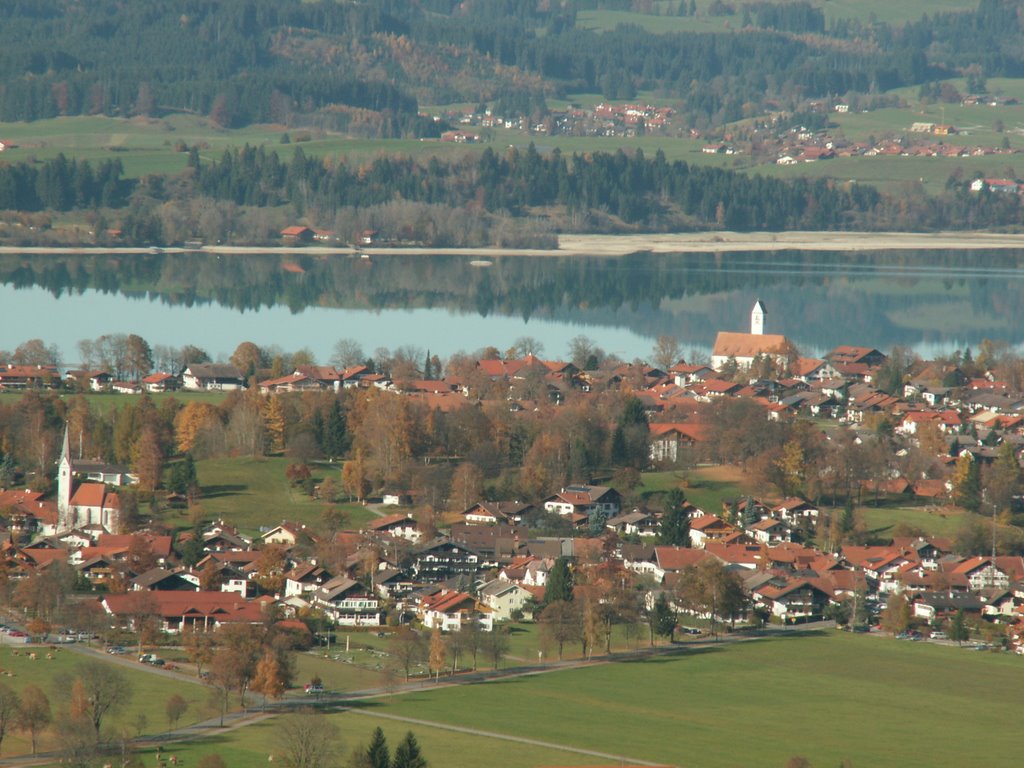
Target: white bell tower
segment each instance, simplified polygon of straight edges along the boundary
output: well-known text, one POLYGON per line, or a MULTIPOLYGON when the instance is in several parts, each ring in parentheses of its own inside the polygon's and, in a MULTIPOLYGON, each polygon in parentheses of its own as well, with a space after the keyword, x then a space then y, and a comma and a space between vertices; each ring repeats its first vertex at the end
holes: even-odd
POLYGON ((759 298, 755 303, 751 312, 750 335, 764 335, 764 326, 766 314, 766 310, 763 304, 759 298))

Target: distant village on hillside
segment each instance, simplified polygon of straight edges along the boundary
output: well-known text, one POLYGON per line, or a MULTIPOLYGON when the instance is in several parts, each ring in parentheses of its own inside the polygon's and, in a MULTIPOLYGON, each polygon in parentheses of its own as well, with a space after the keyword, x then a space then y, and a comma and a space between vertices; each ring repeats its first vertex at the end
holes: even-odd
POLYGON ((1024 396, 1019 382, 1000 378, 988 361, 961 354, 960 363, 908 360, 899 364, 873 347, 838 346, 822 359, 802 357, 786 337, 768 332, 767 308, 757 300, 746 332, 720 331, 708 363, 678 361, 662 369, 639 361, 593 369, 529 354, 519 357, 483 356, 458 372, 404 372, 305 364, 272 378, 249 375, 231 364, 203 363, 123 381, 107 370, 59 370, 56 366, 10 364, 0 370, 0 390, 61 390, 125 394, 256 390, 265 399, 293 393, 379 390, 437 413, 453 413, 491 400, 517 418, 546 413, 614 391, 636 399, 642 410, 646 469, 685 469, 713 443, 722 443, 721 403, 744 403, 762 424, 803 421, 812 439, 831 443, 826 460, 808 466, 794 437, 774 464, 778 480, 759 493, 724 500, 721 509, 701 508, 685 498, 685 483, 653 504, 626 503, 630 490, 584 477, 534 498, 474 498, 459 506, 449 498, 442 524, 415 514, 428 501, 420 488, 382 489, 374 519, 359 529, 325 532, 265 513, 267 524, 256 537, 220 520, 187 531, 127 530, 118 492, 138 482, 136 470, 78 457, 65 429, 54 497, 21 488, 0 491, 0 508, 8 537, 0 547, 0 563, 12 580, 24 579, 66 563, 86 590, 94 590, 109 620, 130 627, 138 618, 137 593, 148 592, 147 604, 167 632, 258 620, 272 604, 287 618, 319 614, 338 627, 380 627, 414 621, 452 633, 471 625, 485 631, 540 610, 553 572, 572 562, 580 583, 589 569, 630 583, 644 612, 663 600, 680 614, 707 620, 800 623, 834 617, 854 625, 874 623, 894 599, 905 600, 909 616, 937 631, 957 615, 1014 648, 1024 616, 1024 557, 1012 546, 997 546, 994 526, 990 552, 964 551, 963 542, 910 530, 876 542, 857 529, 851 510, 866 499, 895 499, 993 514, 1014 514, 1020 498, 1020 456, 1024 443, 1024 396), (742 589, 743 600, 728 608, 694 604, 680 585, 707 562, 722 568, 742 589), (545 518, 561 521, 565 535, 540 535, 532 525, 545 518), (997 478, 1004 479, 1004 498, 995 498, 997 478), (845 467, 838 464, 845 455, 860 457, 845 467))

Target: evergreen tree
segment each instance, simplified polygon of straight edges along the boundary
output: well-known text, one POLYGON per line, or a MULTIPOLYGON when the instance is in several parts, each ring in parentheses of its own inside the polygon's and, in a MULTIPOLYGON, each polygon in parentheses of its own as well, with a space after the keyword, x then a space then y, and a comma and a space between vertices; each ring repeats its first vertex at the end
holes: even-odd
POLYGON ((981 505, 981 494, 980 471, 978 463, 970 453, 965 453, 957 460, 953 474, 953 497, 956 504, 972 512, 977 512, 981 505))
POLYGON ((690 524, 689 517, 685 510, 686 497, 680 489, 673 489, 666 495, 665 508, 665 513, 661 521, 658 538, 659 542, 664 545, 690 547, 690 524))
POLYGON ((427 762, 423 757, 419 745, 414 735, 410 730, 395 751, 394 759, 390 768, 426 768, 427 762))
POLYGON ((548 576, 544 597, 544 604, 548 605, 554 602, 561 601, 570 602, 573 598, 573 578, 569 563, 569 559, 565 557, 559 557, 555 562, 548 576))
POLYGON ((674 632, 677 621, 677 617, 668 602, 666 595, 662 591, 656 600, 649 614, 648 618, 652 635, 652 641, 654 635, 668 637, 670 641, 674 639, 674 632))
POLYGON ((958 642, 958 645, 962 645, 963 642, 969 639, 969 629, 966 623, 964 611, 960 608, 954 616, 950 623, 949 632, 949 638, 958 642))
POLYGON ((323 427, 323 448, 327 457, 333 459, 341 457, 345 452, 348 446, 348 440, 345 417, 338 399, 334 398, 323 427))
POLYGON ((390 752, 386 742, 386 739, 381 728, 377 727, 373 732, 369 746, 367 748, 366 755, 368 768, 391 768, 390 752))

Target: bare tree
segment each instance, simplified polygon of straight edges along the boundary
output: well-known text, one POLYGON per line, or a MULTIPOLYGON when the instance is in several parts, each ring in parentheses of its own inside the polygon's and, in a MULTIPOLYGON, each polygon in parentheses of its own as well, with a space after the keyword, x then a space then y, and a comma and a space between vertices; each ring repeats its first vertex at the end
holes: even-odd
POLYGON ((29 733, 31 744, 32 754, 35 755, 37 751, 38 734, 52 722, 52 714, 49 700, 44 691, 34 684, 29 684, 23 689, 21 697, 21 706, 18 719, 18 728, 29 733))
POLYGON ((120 709, 128 704, 132 697, 132 688, 125 674, 119 669, 109 664, 97 661, 87 661, 79 664, 76 668, 75 690, 80 696, 74 696, 72 715, 78 715, 87 719, 94 729, 95 739, 99 739, 101 725, 105 716, 120 709))
POLYGON ((349 338, 342 338, 337 341, 334 346, 332 355, 329 360, 330 364, 338 368, 345 369, 362 363, 366 359, 363 349, 359 343, 353 339, 349 338))
POLYGON ((8 731, 14 727, 17 723, 21 705, 18 693, 3 683, 0 683, 0 746, 8 731))
POLYGON ((326 716, 311 709, 304 709, 283 717, 277 735, 286 768, 322 768, 335 764, 340 753, 340 744, 337 727, 327 720, 326 716))

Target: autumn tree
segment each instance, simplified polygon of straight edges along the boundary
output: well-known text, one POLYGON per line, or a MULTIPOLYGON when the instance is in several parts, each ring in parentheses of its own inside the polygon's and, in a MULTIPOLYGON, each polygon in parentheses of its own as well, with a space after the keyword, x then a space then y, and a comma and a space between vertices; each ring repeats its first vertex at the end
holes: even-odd
POLYGON ((346 492, 352 497, 361 502, 369 492, 371 488, 367 472, 368 468, 361 450, 357 450, 354 458, 345 462, 342 472, 342 485, 346 492))
POLYGON ((909 628, 911 616, 910 603, 902 593, 894 592, 889 597, 881 615, 881 625, 884 630, 894 635, 904 632, 909 628))
POLYGON ((221 411, 212 404, 191 400, 179 410, 175 417, 174 424, 177 448, 181 452, 189 452, 198 447, 203 434, 212 427, 222 427, 221 411))
POLYGON ((29 734, 32 754, 36 754, 39 734, 49 726, 52 720, 52 714, 50 702, 44 691, 35 684, 27 684, 21 693, 21 704, 17 724, 19 729, 29 734))
POLYGON ((680 582, 678 591, 682 604, 693 613, 707 615, 710 621, 712 633, 716 634, 716 622, 720 619, 733 619, 745 606, 746 598, 740 578, 735 572, 727 570, 722 562, 714 558, 707 558, 685 572, 680 582))
POLYGON ((254 563, 255 571, 254 580, 265 593, 272 594, 280 592, 284 585, 284 577, 286 561, 286 553, 282 546, 275 544, 267 544, 263 548, 254 563))
POLYGON ((497 626, 483 636, 483 650, 493 669, 498 669, 501 662, 508 653, 510 645, 508 632, 506 628, 497 626))
POLYGON ((257 663, 251 685, 252 690, 262 695, 264 699, 264 708, 267 698, 278 699, 282 696, 286 688, 286 684, 281 672, 280 664, 275 654, 267 650, 257 663))
POLYGON ((664 372, 668 372, 671 367, 681 360, 682 356, 682 346, 676 337, 671 335, 662 335, 657 338, 655 346, 652 352, 652 359, 655 365, 664 372))
POLYGON ((342 338, 335 343, 329 363, 339 369, 346 369, 365 362, 366 357, 362 347, 356 340, 349 338, 342 338))
POLYGON ((86 718, 91 724, 97 741, 99 740, 101 725, 106 716, 127 706, 132 697, 132 688, 123 671, 106 663, 97 661, 86 661, 80 663, 75 670, 76 675, 73 686, 72 707, 72 714, 86 718))
POLYGON ((474 464, 468 461, 460 463, 452 476, 450 497, 454 500, 459 511, 464 511, 473 503, 483 496, 483 472, 474 464))
POLYGON ((176 724, 188 709, 188 703, 181 695, 176 693, 171 695, 167 700, 165 706, 165 711, 168 721, 169 728, 173 729, 176 724))
POLYGON ((145 427, 131 449, 132 467, 139 479, 138 484, 139 488, 144 491, 153 491, 160 485, 165 456, 154 427, 145 427))
POLYGON ((268 448, 270 453, 279 453, 285 450, 285 434, 287 423, 285 416, 282 397, 271 395, 264 401, 262 411, 268 448))
POLYGON ((0 748, 2 748, 3 741, 9 730, 15 728, 18 722, 21 704, 18 693, 5 684, 0 683, 0 748))
POLYGON ((255 343, 248 341, 244 341, 239 344, 229 358, 229 362, 243 374, 243 378, 248 381, 264 363, 264 356, 262 350, 255 343))
POLYGON ((581 612, 575 604, 561 600, 548 603, 540 615, 539 619, 542 643, 546 646, 555 645, 558 651, 558 659, 562 660, 565 643, 582 639, 582 617, 581 612))
POLYGON ((431 634, 429 653, 429 669, 435 674, 435 680, 439 679, 440 672, 444 669, 446 660, 447 648, 446 642, 439 625, 435 625, 431 634))
POLYGON ((422 639, 409 625, 404 625, 392 636, 390 647, 392 654, 404 672, 406 681, 409 679, 413 666, 423 658, 423 644, 422 639))

